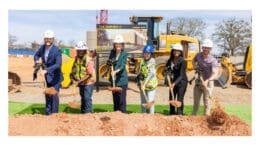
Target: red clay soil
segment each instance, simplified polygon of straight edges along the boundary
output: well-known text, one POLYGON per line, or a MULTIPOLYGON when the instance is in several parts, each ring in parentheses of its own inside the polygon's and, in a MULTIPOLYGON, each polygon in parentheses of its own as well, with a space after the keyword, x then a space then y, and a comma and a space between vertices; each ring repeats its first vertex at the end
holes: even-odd
POLYGON ((220 111, 214 114, 214 110, 211 116, 167 116, 159 114, 153 114, 155 115, 137 113, 129 114, 124 114, 120 112, 109 112, 89 114, 72 114, 60 113, 49 116, 41 115, 23 115, 9 116, 9 136, 75 136, 194 136, 251 136, 251 126, 242 121, 237 117, 224 114, 220 111))

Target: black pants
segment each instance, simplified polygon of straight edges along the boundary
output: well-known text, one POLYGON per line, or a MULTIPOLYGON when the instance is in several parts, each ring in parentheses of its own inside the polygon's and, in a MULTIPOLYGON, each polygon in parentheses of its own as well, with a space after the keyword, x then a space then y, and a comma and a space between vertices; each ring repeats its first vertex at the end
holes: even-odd
POLYGON ((114 111, 120 111, 124 113, 126 113, 126 96, 127 86, 129 85, 125 85, 121 86, 117 86, 122 88, 122 92, 112 92, 113 98, 114 107, 114 111))
MULTIPOLYGON (((177 95, 177 100, 181 102, 182 103, 181 107, 177 108, 177 111, 175 110, 176 108, 174 105, 173 107, 170 103, 170 115, 183 115, 184 100, 184 96, 186 92, 187 84, 187 82, 185 81, 181 81, 181 83, 175 86, 173 90, 174 96, 174 98, 175 100, 177 95)), ((170 91, 169 96, 169 100, 172 100, 173 99, 170 90, 169 93, 170 91)))

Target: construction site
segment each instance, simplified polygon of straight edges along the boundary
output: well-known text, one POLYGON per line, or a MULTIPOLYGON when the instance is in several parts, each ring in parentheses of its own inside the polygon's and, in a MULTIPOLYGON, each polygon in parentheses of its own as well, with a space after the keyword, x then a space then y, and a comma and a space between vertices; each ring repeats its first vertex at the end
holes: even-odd
MULTIPOLYGON (((94 108, 92 113, 84 114, 80 114, 80 98, 79 91, 74 87, 70 76, 76 52, 73 48, 62 48, 62 71, 64 79, 61 84, 62 87, 59 93, 59 102, 62 106, 57 113, 48 116, 44 114, 44 109, 45 97, 44 99, 45 82, 43 77, 39 75, 36 80, 32 81, 32 75, 34 71, 34 65, 33 56, 29 55, 8 55, 8 86, 9 116, 8 135, 11 136, 252 136, 251 110, 252 102, 252 45, 248 44, 245 55, 241 56, 222 56, 218 59, 220 66, 213 93, 211 113, 209 116, 200 114, 197 116, 191 115, 192 106, 194 101, 193 96, 193 89, 194 85, 191 80, 194 76, 195 72, 192 64, 192 60, 197 53, 201 51, 200 41, 196 38, 180 34, 176 34, 168 29, 165 34, 157 34, 156 26, 162 21, 163 17, 159 16, 133 16, 129 18, 129 24, 107 24, 108 14, 107 10, 100 10, 100 21, 97 25, 95 31, 86 31, 86 41, 89 48, 95 48, 96 52, 95 66, 97 74, 97 79, 92 97, 94 108), (113 103, 112 93, 106 89, 110 85, 108 78, 110 74, 106 63, 109 51, 113 46, 112 40, 116 35, 112 32, 116 30, 125 38, 125 48, 129 54, 126 66, 129 80, 126 99, 127 101, 127 114, 117 111, 113 112, 111 106, 113 103), (179 43, 183 46, 184 57, 187 62, 187 68, 186 70, 189 82, 184 99, 184 115, 169 115, 169 88, 164 84, 165 80, 163 73, 171 49, 169 44, 179 43), (156 47, 154 55, 156 62, 156 75, 159 81, 159 85, 156 90, 155 99, 155 114, 148 114, 137 112, 141 110, 140 99, 140 92, 135 80, 137 71, 142 55, 142 49, 145 44, 151 44, 156 47), (23 103, 19 108, 11 105, 18 105, 18 103, 23 103), (245 111, 240 107, 247 107, 245 111), (242 118, 247 116, 247 120, 242 118)), ((201 105, 200 113, 203 107, 201 105)))

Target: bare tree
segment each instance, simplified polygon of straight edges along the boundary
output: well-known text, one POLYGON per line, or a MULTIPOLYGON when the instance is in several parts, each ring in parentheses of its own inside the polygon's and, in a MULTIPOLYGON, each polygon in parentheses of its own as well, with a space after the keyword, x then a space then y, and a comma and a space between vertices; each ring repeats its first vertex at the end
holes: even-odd
POLYGON ((216 24, 215 32, 212 35, 213 39, 217 42, 218 46, 224 49, 224 51, 226 51, 230 52, 233 57, 235 51, 242 48, 246 48, 251 41, 252 40, 251 35, 252 37, 252 30, 251 23, 243 20, 238 20, 235 18, 231 18, 227 20, 224 20, 216 24))
POLYGON ((171 19, 171 23, 172 25, 171 29, 177 33, 178 34, 184 34, 188 36, 195 37, 201 40, 202 39, 204 39, 205 35, 204 36, 204 31, 207 25, 202 19, 198 18, 189 18, 179 17, 175 19, 171 19))
POLYGON ((74 47, 76 43, 75 40, 69 40, 68 43, 70 47, 74 47))
POLYGON ((69 47, 65 45, 63 41, 58 39, 59 38, 55 38, 54 40, 54 44, 55 44, 60 48, 62 48, 69 47))
POLYGON ((35 50, 37 50, 40 46, 40 45, 37 41, 33 40, 35 41, 31 42, 31 48, 35 50))
POLYGON ((17 42, 18 38, 16 36, 9 34, 8 35, 8 47, 11 48, 13 47, 15 42, 17 42))

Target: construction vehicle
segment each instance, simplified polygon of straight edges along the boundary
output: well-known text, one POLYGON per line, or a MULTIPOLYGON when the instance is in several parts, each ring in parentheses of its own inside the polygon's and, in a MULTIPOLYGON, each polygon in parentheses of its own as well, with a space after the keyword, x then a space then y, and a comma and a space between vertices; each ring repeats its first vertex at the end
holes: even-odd
POLYGON ((187 61, 187 70, 192 70, 193 68, 192 64, 192 60, 196 54, 199 50, 199 43, 198 39, 192 37, 181 35, 174 34, 174 33, 170 31, 169 27, 169 23, 167 23, 167 27, 166 34, 159 34, 159 24, 162 20, 164 18, 160 16, 144 17, 140 17, 132 16, 131 18, 130 16, 130 21, 134 24, 142 24, 146 23, 147 27, 147 35, 148 41, 147 39, 147 44, 154 45, 156 49, 157 48, 154 54, 154 56, 157 62, 157 77, 160 79, 164 78, 163 77, 162 73, 165 66, 166 61, 169 57, 170 56, 171 48, 170 48, 172 44, 180 43, 183 47, 184 51, 183 52, 184 57, 187 61))
POLYGON ((245 57, 243 64, 243 69, 237 69, 237 68, 230 60, 228 55, 222 56, 221 61, 222 71, 222 75, 220 78, 221 82, 227 85, 231 84, 244 84, 249 88, 251 89, 252 87, 252 45, 250 44, 247 48, 246 50, 245 57))
MULTIPOLYGON (((199 53, 199 40, 195 38, 183 35, 174 34, 172 31, 171 33, 168 26, 167 33, 165 34, 159 34, 159 25, 163 18, 164 17, 158 16, 146 16, 142 17, 132 16, 129 19, 132 24, 127 26, 130 28, 130 26, 133 28, 137 28, 138 30, 138 27, 143 28, 142 26, 145 26, 147 30, 146 33, 146 44, 149 45, 153 45, 156 49, 154 53, 154 58, 156 59, 157 67, 157 77, 160 81, 164 79, 163 73, 164 67, 165 69, 166 62, 170 55, 171 50, 170 46, 173 44, 179 43, 183 46, 184 50, 183 53, 184 57, 187 61, 187 71, 193 70, 192 61, 192 60, 198 51, 199 53)), ((138 49, 140 50, 130 51, 128 53, 129 55, 127 67, 128 72, 132 73, 136 73, 138 69, 141 60, 142 54, 142 49, 138 49)), ((98 29, 103 28, 108 28, 108 27, 105 26, 109 26, 109 28, 124 28, 126 25, 114 24, 105 24, 101 26, 97 24, 98 28, 98 29)), ((102 61, 99 65, 99 72, 98 70, 99 75, 104 75, 101 77, 106 77, 108 76, 104 76, 106 70, 106 66, 104 61, 102 61)))
MULTIPOLYGON (((143 24, 147 25, 147 44, 155 46, 156 50, 154 54, 154 58, 156 59, 157 67, 157 78, 160 79, 164 79, 163 73, 164 67, 165 69, 166 62, 170 55, 171 49, 172 48, 170 48, 172 44, 180 43, 183 47, 184 51, 183 52, 184 57, 187 61, 187 70, 189 71, 193 69, 192 63, 192 59, 193 59, 197 52, 199 52, 199 43, 198 39, 192 37, 181 35, 174 34, 173 32, 170 32, 169 28, 169 24, 168 22, 167 27, 166 34, 159 34, 159 24, 162 20, 164 18, 160 16, 142 17, 132 16, 131 18, 130 16, 130 21, 134 24, 143 24)), ((139 62, 140 58, 136 58, 135 62, 139 62)), ((129 68, 131 68, 131 63, 129 63, 129 68)), ((135 63, 135 69, 137 65, 135 63)))

